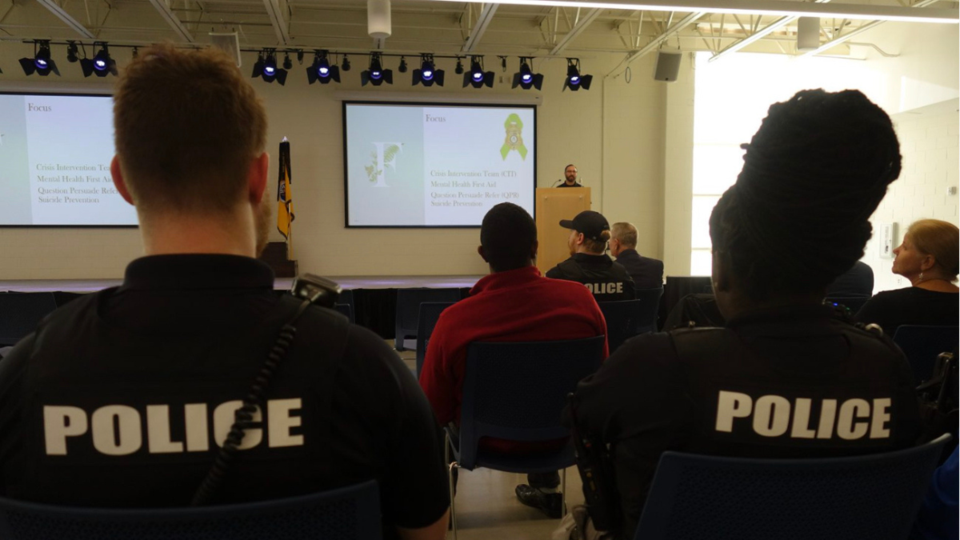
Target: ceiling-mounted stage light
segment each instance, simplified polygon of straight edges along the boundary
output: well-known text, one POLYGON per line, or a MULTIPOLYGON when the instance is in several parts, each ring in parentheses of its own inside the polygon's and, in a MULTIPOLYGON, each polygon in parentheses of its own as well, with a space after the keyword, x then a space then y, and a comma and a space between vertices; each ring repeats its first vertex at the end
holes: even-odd
POLYGON ((293 65, 288 52, 285 52, 285 55, 283 64, 283 68, 287 70, 288 70, 292 69, 293 65))
POLYGON ((491 87, 493 86, 495 74, 491 71, 487 72, 483 70, 483 56, 473 56, 471 60, 471 67, 470 71, 464 74, 463 88, 470 85, 478 89, 484 86, 491 87))
POLYGON ((345 72, 349 72, 351 68, 351 65, 348 58, 346 54, 344 54, 342 62, 341 69, 345 72))
POLYGON ((297 59, 298 63, 302 65, 304 57, 304 52, 302 49, 298 49, 296 52, 297 59))
POLYGON ((369 68, 361 73, 361 82, 363 87, 369 83, 375 86, 380 86, 385 82, 392 85, 392 70, 382 68, 381 53, 371 53, 369 68))
POLYGON ((328 51, 324 50, 322 51, 316 51, 313 64, 307 68, 307 76, 309 84, 313 84, 316 82, 323 84, 327 84, 332 80, 340 84, 340 67, 330 64, 328 58, 328 51))
POLYGON ((401 73, 405 73, 408 71, 408 67, 404 56, 401 56, 400 65, 399 63, 398 71, 401 73))
POLYGON ((258 55, 258 59, 254 66, 252 74, 252 78, 259 78, 268 83, 272 83, 276 81, 281 85, 285 85, 285 81, 288 75, 288 71, 277 66, 276 58, 274 49, 264 49, 258 55))
POLYGON ((48 40, 37 40, 35 43, 35 54, 33 58, 21 58, 19 62, 26 76, 36 74, 42 76, 48 76, 51 72, 60 77, 60 73, 51 57, 50 48, 48 40))
POLYGON ((457 63, 455 69, 455 73, 459 75, 464 73, 464 67, 461 58, 457 57, 457 63))
POLYGON ((515 74, 513 79, 512 88, 522 87, 524 90, 528 90, 532 87, 541 90, 543 79, 543 74, 534 74, 531 66, 532 62, 532 58, 526 57, 520 57, 520 67, 519 72, 515 74))
POLYGON ((105 77, 109 74, 118 75, 116 63, 111 57, 109 53, 107 44, 102 42, 95 42, 93 46, 95 48, 99 45, 100 49, 92 59, 85 58, 80 60, 82 72, 85 77, 89 77, 92 74, 98 77, 105 77))
POLYGON ((421 67, 413 71, 412 83, 414 86, 418 84, 429 87, 435 84, 442 87, 444 84, 445 71, 441 69, 436 69, 434 59, 432 54, 421 54, 421 67))
POLYGON ((579 59, 568 58, 567 76, 564 83, 564 90, 568 88, 573 91, 577 91, 581 87, 585 90, 589 90, 592 80, 592 75, 581 75, 580 70, 580 64, 579 59))
POLYGON ((67 54, 67 58, 68 62, 72 63, 76 63, 79 59, 79 52, 78 47, 75 41, 68 41, 67 54))

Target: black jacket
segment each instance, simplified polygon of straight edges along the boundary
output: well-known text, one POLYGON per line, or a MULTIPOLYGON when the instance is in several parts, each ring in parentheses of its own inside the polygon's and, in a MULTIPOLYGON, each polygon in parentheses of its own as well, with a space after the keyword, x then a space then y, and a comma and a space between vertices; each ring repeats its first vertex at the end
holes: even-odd
POLYGON ((628 249, 621 252, 617 257, 616 262, 622 265, 632 277, 636 289, 649 289, 658 288, 663 286, 663 275, 664 265, 662 261, 655 259, 641 256, 635 249, 628 249))

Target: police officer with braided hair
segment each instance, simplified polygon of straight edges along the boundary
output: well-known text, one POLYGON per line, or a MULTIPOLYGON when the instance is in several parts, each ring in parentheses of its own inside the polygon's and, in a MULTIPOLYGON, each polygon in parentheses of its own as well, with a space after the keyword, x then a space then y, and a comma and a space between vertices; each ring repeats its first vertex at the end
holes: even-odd
POLYGON ((802 90, 787 102, 774 104, 746 150, 742 172, 714 208, 709 224, 713 247, 713 281, 718 306, 727 322, 723 328, 688 328, 641 336, 623 345, 595 374, 580 383, 573 401, 579 431, 609 445, 621 517, 618 537, 630 539, 634 535, 660 455, 667 450, 713 455, 766 458, 813 458, 876 453, 912 446, 920 435, 920 420, 909 365, 892 341, 874 328, 854 325, 848 316, 821 304, 827 286, 863 255, 863 247, 872 234, 868 219, 900 172, 899 144, 888 116, 858 91, 802 90))

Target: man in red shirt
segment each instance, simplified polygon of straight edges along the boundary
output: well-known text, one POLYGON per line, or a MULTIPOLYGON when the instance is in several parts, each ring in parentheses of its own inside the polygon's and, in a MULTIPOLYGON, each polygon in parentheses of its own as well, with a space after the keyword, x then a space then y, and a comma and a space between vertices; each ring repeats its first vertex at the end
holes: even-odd
MULTIPOLYGON (((582 284, 570 281, 546 279, 533 264, 538 248, 536 226, 532 218, 519 206, 509 203, 501 203, 492 208, 483 219, 478 253, 489 265, 491 273, 476 284, 468 297, 443 311, 431 336, 419 381, 441 425, 459 425, 467 346, 473 341, 547 341, 577 339, 607 334, 605 320, 592 295, 582 284)), ((559 518, 561 496, 555 492, 560 480, 556 472, 528 476, 531 486, 518 485, 517 494, 521 501, 559 518)), ((535 448, 528 443, 484 438, 484 449, 509 453, 529 452, 542 449, 542 445, 535 448)), ((605 343, 603 355, 605 359, 609 351, 605 343)))

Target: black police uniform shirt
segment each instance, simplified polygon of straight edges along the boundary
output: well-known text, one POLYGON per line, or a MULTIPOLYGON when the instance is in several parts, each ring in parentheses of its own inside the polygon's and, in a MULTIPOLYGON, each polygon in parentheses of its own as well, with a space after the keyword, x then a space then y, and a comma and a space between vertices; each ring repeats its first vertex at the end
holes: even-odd
POLYGON ((563 188, 583 188, 582 184, 576 182, 573 184, 568 184, 565 182, 556 187, 563 188))
MULTIPOLYGON (((145 257, 129 264, 123 285, 77 299, 51 314, 0 363, 0 492, 4 497, 56 504, 101 507, 185 507, 208 472, 242 399, 246 395, 290 313, 279 311, 272 270, 252 258, 223 255, 170 255, 145 257)), ((416 529, 436 522, 448 508, 449 500, 439 428, 429 405, 410 371, 380 337, 328 309, 312 306, 299 319, 295 338, 265 394, 265 399, 213 502, 234 503, 307 494, 372 479, 378 480, 386 537, 392 537, 396 526, 416 529)))
POLYGON ((801 306, 756 312, 730 320, 725 328, 694 328, 640 336, 629 341, 606 360, 597 373, 581 382, 576 392, 578 428, 612 447, 612 455, 623 517, 622 538, 632 539, 661 453, 668 450, 711 455, 768 458, 814 458, 874 453, 912 446, 920 435, 920 420, 911 371, 901 352, 890 339, 839 319, 825 306, 801 306))
POLYGON ((597 302, 628 300, 635 299, 635 291, 634 282, 625 268, 606 255, 592 255, 581 253, 577 253, 548 271, 546 277, 556 279, 561 279, 579 282, 585 285, 594 296, 597 302))

